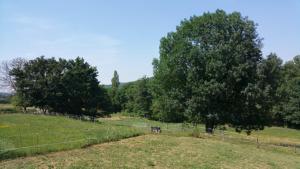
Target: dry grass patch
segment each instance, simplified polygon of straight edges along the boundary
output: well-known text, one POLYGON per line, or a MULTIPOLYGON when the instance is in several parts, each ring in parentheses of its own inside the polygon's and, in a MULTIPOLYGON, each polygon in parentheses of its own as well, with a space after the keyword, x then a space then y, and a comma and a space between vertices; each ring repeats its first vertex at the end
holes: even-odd
POLYGON ((53 153, 46 155, 4 161, 0 164, 0 168, 18 168, 22 167, 27 168, 106 168, 189 168, 274 168, 300 168, 300 155, 278 151, 274 151, 267 149, 257 149, 254 145, 236 144, 210 139, 202 139, 187 137, 178 137, 163 135, 146 135, 114 142, 101 144, 89 147, 85 149, 79 149, 62 152, 53 153))

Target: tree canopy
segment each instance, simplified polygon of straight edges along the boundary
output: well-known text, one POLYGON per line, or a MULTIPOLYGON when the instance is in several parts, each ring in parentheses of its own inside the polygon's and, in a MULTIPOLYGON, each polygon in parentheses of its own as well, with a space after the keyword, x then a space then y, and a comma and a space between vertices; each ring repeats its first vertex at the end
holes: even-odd
POLYGON ((151 117, 151 112, 152 98, 151 79, 144 77, 134 82, 129 83, 124 86, 120 89, 120 94, 122 109, 123 111, 131 113, 138 116, 145 117, 151 117))
POLYGON ((25 101, 27 106, 36 106, 44 112, 53 112, 65 114, 82 115, 82 114, 94 116, 96 113, 100 103, 99 99, 103 96, 103 91, 99 86, 99 82, 97 79, 97 71, 95 67, 91 67, 84 59, 78 57, 74 60, 68 60, 62 59, 56 60, 52 58, 47 59, 42 56, 28 62, 21 68, 19 67, 13 69, 10 73, 16 79, 16 91, 18 96, 25 101))
POLYGON ((113 112, 119 112, 121 109, 120 97, 119 92, 119 88, 120 84, 118 72, 115 69, 113 76, 112 80, 111 78, 111 83, 112 83, 111 87, 109 91, 110 96, 112 105, 113 112))
POLYGON ((175 31, 170 33, 161 39, 160 48, 160 58, 153 61, 154 69, 154 78, 157 85, 157 100, 155 103, 158 108, 155 110, 166 120, 170 120, 181 121, 187 119, 195 123, 205 122, 207 128, 214 128, 216 125, 228 123, 236 127, 238 131, 243 130, 262 129, 267 123, 267 114, 268 110, 264 103, 265 93, 265 86, 259 84, 260 80, 260 75, 258 69, 262 59, 261 48, 262 44, 257 32, 255 23, 246 17, 242 17, 240 13, 236 12, 227 15, 223 10, 218 10, 214 13, 205 13, 201 16, 194 16, 187 20, 182 21, 175 31), (176 115, 177 118, 168 118, 176 115))
POLYGON ((282 75, 282 79, 278 92, 279 97, 280 95, 280 99, 276 102, 275 111, 276 120, 282 123, 282 125, 286 125, 290 127, 296 128, 300 128, 300 55, 296 55, 292 61, 288 61, 283 67, 282 75))

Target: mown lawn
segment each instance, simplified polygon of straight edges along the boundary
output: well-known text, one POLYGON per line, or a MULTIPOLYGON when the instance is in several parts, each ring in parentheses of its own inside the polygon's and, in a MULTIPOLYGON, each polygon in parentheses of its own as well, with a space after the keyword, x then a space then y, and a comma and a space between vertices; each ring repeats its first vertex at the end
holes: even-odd
POLYGON ((117 142, 113 142, 96 145, 83 149, 79 149, 62 152, 53 153, 38 156, 5 161, 0 164, 0 168, 175 168, 236 168, 241 168, 245 169, 250 168, 258 168, 262 169, 267 168, 288 168, 295 169, 300 168, 300 158, 299 154, 291 153, 281 150, 275 150, 260 148, 259 149, 247 144, 234 144, 229 142, 204 138, 180 137, 174 136, 151 134, 122 140, 117 142))
POLYGON ((25 156, 42 153, 83 147, 92 144, 122 139, 143 134, 143 132, 137 128, 125 126, 119 126, 107 124, 87 122, 71 119, 65 117, 57 116, 36 115, 28 114, 0 114, 0 159, 12 158, 20 156, 25 156))

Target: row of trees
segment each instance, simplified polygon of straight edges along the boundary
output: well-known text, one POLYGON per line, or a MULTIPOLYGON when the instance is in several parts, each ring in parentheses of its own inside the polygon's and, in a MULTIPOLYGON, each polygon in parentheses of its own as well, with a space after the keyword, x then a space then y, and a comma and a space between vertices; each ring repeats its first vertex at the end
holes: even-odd
MULTIPOLYGON (((284 63, 276 54, 272 53, 261 60, 258 65, 259 80, 255 86, 259 87, 261 93, 254 93, 253 99, 261 99, 259 100, 253 100, 255 103, 253 113, 253 123, 257 124, 260 120, 262 124, 253 129, 263 129, 263 125, 270 125, 285 126, 295 128, 300 128, 300 56, 296 56, 293 60, 284 63)), ((154 77, 148 78, 144 77, 136 81, 127 83, 116 88, 114 92, 111 92, 113 88, 108 88, 108 92, 115 108, 111 109, 117 112, 121 111, 136 116, 145 117, 156 120, 167 122, 192 122, 196 124, 206 122, 206 119, 199 114, 194 115, 191 110, 180 109, 180 108, 193 102, 184 103, 173 98, 172 96, 178 94, 183 94, 180 92, 172 91, 173 93, 167 96, 160 89, 161 82, 154 77), (111 94, 114 93, 114 98, 111 94)), ((236 124, 227 122, 223 118, 224 122, 216 121, 214 122, 213 126, 207 126, 207 128, 229 123, 237 128, 237 132, 246 128, 237 127, 236 124)), ((240 116, 246 116, 243 120, 251 120, 248 114, 241 111, 240 116)), ((208 118, 216 118, 211 115, 207 113, 208 118)), ((193 97, 203 97, 203 95, 197 95, 193 97)), ((232 111, 228 110, 228 117, 232 111)), ((247 102, 245 106, 251 103, 247 102)), ((232 104, 233 100, 228 104, 232 104)), ((216 112, 215 116, 219 116, 216 112)), ((219 103, 223 105, 225 103, 219 103)), ((199 104, 198 106, 204 106, 199 104)), ((249 127, 247 130, 250 131, 249 127)), ((216 104, 215 106, 220 106, 216 104)))
POLYGON ((53 58, 47 59, 43 57, 17 64, 9 72, 8 81, 15 90, 18 99, 18 104, 24 107, 31 106, 37 107, 45 112, 54 112, 80 115, 84 114, 94 116, 101 110, 112 112, 123 111, 137 115, 167 122, 181 122, 204 123, 208 132, 219 125, 229 124, 239 131, 245 130, 249 133, 253 130, 263 129, 267 125, 276 124, 299 128, 300 124, 300 56, 296 56, 293 60, 285 63, 276 55, 272 53, 263 59, 261 50, 262 42, 257 32, 255 23, 237 12, 228 14, 221 10, 211 13, 205 13, 201 16, 196 16, 183 20, 174 33, 170 32, 167 36, 162 38, 160 44, 160 57, 153 60, 154 74, 152 78, 142 78, 136 81, 121 85, 118 73, 114 72, 111 87, 107 88, 102 87, 97 79, 97 68, 92 67, 81 58, 70 60, 61 59, 57 60, 53 58))
POLYGON ((262 45, 261 40, 256 30, 256 24, 246 17, 242 17, 240 13, 236 12, 227 15, 223 10, 218 10, 214 13, 206 13, 201 16, 194 16, 187 20, 182 21, 175 31, 162 38, 160 45, 160 58, 153 61, 154 71, 154 77, 149 79, 145 78, 129 84, 119 89, 119 109, 155 119, 170 122, 180 122, 187 121, 195 123, 205 123, 208 132, 219 125, 229 124, 239 131, 245 130, 249 133, 253 130, 263 129, 265 125, 277 124, 293 127, 300 127, 300 88, 299 55, 292 61, 283 64, 282 60, 273 52, 263 59, 261 49, 262 45))

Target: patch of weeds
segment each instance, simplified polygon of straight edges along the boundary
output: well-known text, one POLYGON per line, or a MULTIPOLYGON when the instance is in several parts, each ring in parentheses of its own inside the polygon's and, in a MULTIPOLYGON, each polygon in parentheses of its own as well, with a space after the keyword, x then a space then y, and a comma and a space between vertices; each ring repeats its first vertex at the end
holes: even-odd
POLYGON ((204 139, 203 133, 202 133, 201 129, 196 127, 197 128, 194 128, 191 134, 190 135, 190 136, 198 138, 200 138, 204 139))

